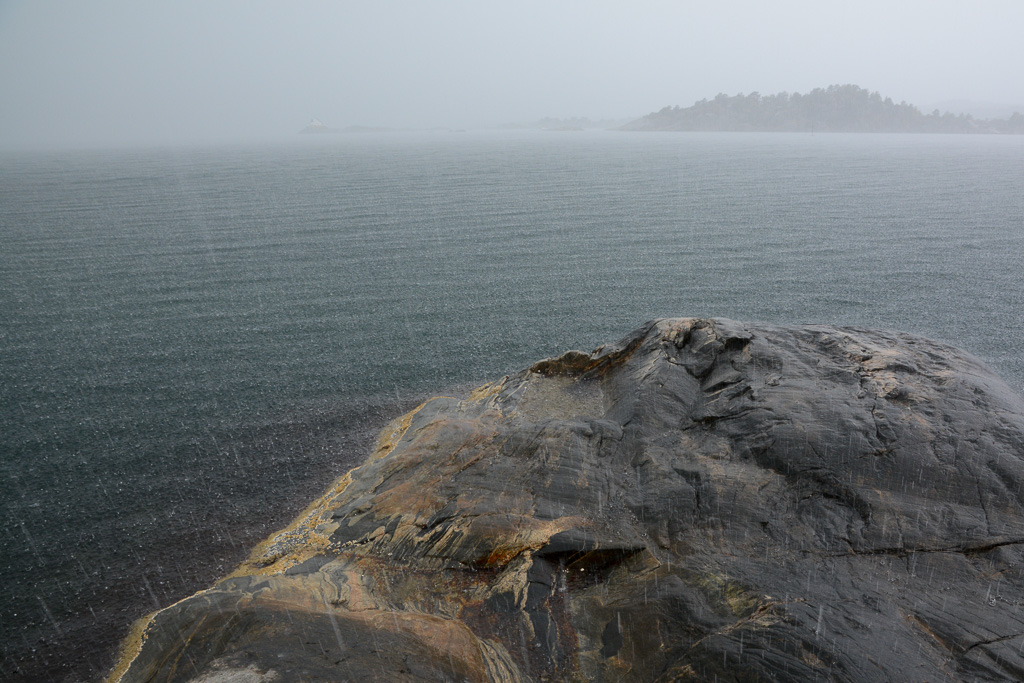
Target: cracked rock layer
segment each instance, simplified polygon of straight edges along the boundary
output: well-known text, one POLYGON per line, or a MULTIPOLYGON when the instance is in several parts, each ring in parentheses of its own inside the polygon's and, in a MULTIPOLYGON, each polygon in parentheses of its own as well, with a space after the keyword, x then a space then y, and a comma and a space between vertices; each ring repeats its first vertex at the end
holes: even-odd
POLYGON ((262 544, 232 576, 140 623, 113 678, 126 681, 419 680, 716 680, 1023 680, 1024 642, 1024 401, 972 356, 912 335, 856 328, 788 327, 710 319, 667 319, 649 323, 619 342, 588 353, 573 351, 476 390, 466 399, 435 397, 385 429, 373 454, 304 512, 294 524, 262 544))

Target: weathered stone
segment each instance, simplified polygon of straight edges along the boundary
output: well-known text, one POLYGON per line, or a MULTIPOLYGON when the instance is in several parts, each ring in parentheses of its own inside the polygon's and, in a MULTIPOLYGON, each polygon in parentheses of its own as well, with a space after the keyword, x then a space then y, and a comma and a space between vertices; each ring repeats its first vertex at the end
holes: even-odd
POLYGON ((115 676, 124 681, 416 680, 485 681, 568 680, 762 680, 1024 680, 1024 509, 1024 402, 977 360, 955 349, 909 335, 853 328, 747 325, 725 320, 674 319, 652 322, 618 343, 587 354, 574 351, 479 389, 465 399, 434 398, 386 428, 373 454, 307 510, 293 526, 265 542, 237 572, 211 588, 155 614, 126 646, 125 662, 115 676))

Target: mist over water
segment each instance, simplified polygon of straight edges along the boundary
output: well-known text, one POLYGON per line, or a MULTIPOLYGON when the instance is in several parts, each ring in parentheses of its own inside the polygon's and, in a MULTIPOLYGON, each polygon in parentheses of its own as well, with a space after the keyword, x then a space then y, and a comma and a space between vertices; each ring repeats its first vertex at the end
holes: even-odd
POLYGON ((365 454, 375 430, 427 394, 487 381, 569 348, 586 349, 616 339, 654 316, 717 316, 783 323, 820 323, 895 328, 953 343, 980 356, 1018 390, 1024 387, 1024 278, 1024 137, 595 133, 342 136, 274 146, 0 155, 0 400, 3 587, 0 591, 0 678, 90 678, 110 665, 111 649, 132 620, 208 584, 365 454))
POLYGON ((1024 84, 1018 73, 1024 54, 1018 28, 1024 24, 1024 5, 1016 0, 936 3, 932 0, 870 0, 836 5, 795 0, 706 3, 659 0, 560 2, 521 0, 513 5, 450 0, 440 5, 399 0, 353 3, 307 0, 297 6, 258 0, 210 2, 141 3, 129 0, 54 5, 27 0, 5 0, 0 13, 0 150, 283 139, 315 117, 330 127, 477 128, 554 118, 635 119, 668 106, 686 106, 721 93, 805 93, 834 84, 854 84, 930 112, 933 107, 1001 119, 1024 107, 1024 84))

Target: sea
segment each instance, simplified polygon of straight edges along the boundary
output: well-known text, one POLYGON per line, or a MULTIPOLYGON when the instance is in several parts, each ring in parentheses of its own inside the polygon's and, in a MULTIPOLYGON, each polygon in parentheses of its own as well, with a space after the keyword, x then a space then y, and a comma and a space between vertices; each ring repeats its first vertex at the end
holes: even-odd
POLYGON ((810 323, 895 328, 951 343, 977 355, 1019 391, 1024 387, 1024 136, 669 133, 489 131, 306 136, 264 145, 0 153, 0 680, 80 681, 101 679, 133 620, 209 585, 368 453, 376 430, 429 395, 460 392, 571 348, 590 350, 658 317, 707 316, 790 324, 810 323))

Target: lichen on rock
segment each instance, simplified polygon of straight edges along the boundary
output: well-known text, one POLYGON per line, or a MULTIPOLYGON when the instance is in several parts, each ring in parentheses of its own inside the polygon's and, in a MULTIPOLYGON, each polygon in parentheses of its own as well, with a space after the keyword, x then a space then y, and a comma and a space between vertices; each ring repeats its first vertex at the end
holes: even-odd
POLYGON ((439 396, 386 428, 376 450, 288 528, 262 545, 240 569, 211 588, 152 615, 117 673, 120 681, 220 680, 235 671, 241 680, 824 680, 1018 680, 1024 677, 1024 579, 1024 401, 968 353, 910 335, 857 328, 744 324, 720 319, 669 319, 650 322, 618 343, 588 353, 573 351, 481 388, 463 399, 439 396))

